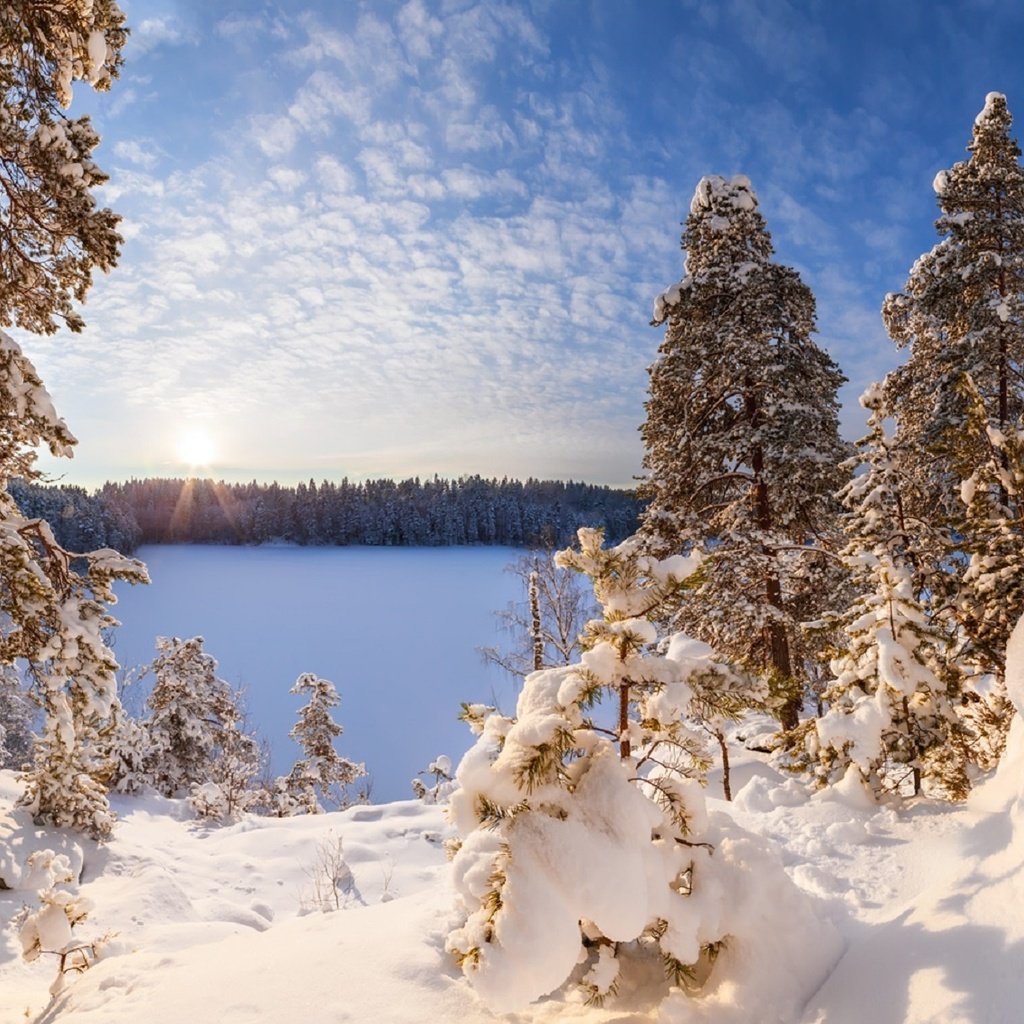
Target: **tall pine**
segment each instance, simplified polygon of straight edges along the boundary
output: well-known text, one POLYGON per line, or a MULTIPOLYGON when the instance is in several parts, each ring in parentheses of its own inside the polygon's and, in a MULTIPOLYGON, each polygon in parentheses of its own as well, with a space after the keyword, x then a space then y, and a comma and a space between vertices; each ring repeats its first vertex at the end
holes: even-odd
POLYGON ((898 347, 910 350, 908 360, 886 379, 886 398, 895 418, 905 472, 919 498, 907 511, 939 526, 928 554, 933 568, 930 595, 934 614, 955 622, 965 640, 961 657, 979 671, 1002 677, 1009 626, 1024 613, 1024 589, 1009 584, 1024 571, 1022 507, 1017 487, 1006 485, 1012 476, 1010 449, 1001 441, 1014 435, 1024 410, 1024 174, 1005 96, 991 92, 975 122, 968 159, 937 175, 934 184, 941 212, 936 224, 941 240, 914 264, 903 292, 888 296, 882 312, 888 331, 898 347), (997 585, 986 559, 994 534, 1000 535, 1000 570, 1005 585, 997 585))
POLYGON ((647 474, 640 491, 649 501, 640 530, 655 554, 695 550, 705 558, 681 609, 677 625, 733 662, 770 680, 781 724, 787 730, 796 726, 807 674, 805 660, 810 656, 799 623, 821 611, 831 581, 838 580, 838 564, 824 552, 836 530, 839 466, 848 452, 838 433, 837 391, 844 379, 834 361, 814 343, 815 301, 795 270, 774 262, 772 242, 749 179, 711 176, 698 183, 681 242, 686 255, 684 278, 656 300, 653 324, 668 323, 658 360, 651 366, 647 418, 642 428, 647 474))

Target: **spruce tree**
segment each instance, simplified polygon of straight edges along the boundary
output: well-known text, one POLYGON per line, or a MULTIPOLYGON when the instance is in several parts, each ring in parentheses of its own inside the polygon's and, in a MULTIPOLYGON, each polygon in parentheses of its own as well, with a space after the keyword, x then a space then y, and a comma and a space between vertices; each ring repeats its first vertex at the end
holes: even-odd
POLYGON ((647 475, 640 493, 649 500, 640 531, 655 554, 695 550, 705 559, 683 602, 677 623, 685 632, 710 644, 723 657, 770 680, 782 728, 796 727, 806 676, 800 620, 818 617, 838 567, 824 552, 836 531, 839 465, 848 452, 838 433, 837 390, 844 378, 831 358, 814 343, 815 309, 814 297, 795 271, 772 261, 773 246, 750 181, 739 175, 729 181, 717 176, 700 180, 681 241, 686 252, 685 277, 656 300, 653 324, 668 326, 650 375, 646 422, 642 427, 647 475))
POLYGON ((992 437, 1011 437, 1024 411, 1024 174, 1005 96, 991 92, 976 120, 967 159, 936 175, 934 184, 941 212, 935 225, 942 239, 915 263, 903 292, 887 296, 882 313, 887 329, 899 348, 909 348, 909 359, 886 379, 887 401, 895 418, 904 474, 912 481, 916 498, 907 513, 938 525, 929 550, 932 614, 956 621, 967 641, 961 655, 979 669, 1002 676, 1008 627, 1024 612, 1024 590, 1009 587, 993 602, 990 575, 982 571, 960 572, 964 556, 982 552, 990 513, 980 514, 980 493, 969 515, 961 496, 963 481, 973 480, 997 506, 1007 575, 1024 571, 1024 560, 1015 554, 1024 538, 1020 497, 999 478, 1009 470, 1010 450, 996 447, 994 467, 992 437))
POLYGON ((203 637, 187 639, 160 637, 156 643, 158 655, 150 667, 156 680, 146 703, 151 712, 144 724, 148 733, 145 756, 147 782, 167 797, 188 796, 199 816, 218 818, 230 817, 254 804, 257 795, 256 778, 261 768, 257 741, 243 728, 239 694, 217 675, 217 662, 203 650, 203 637))
POLYGON ((332 719, 331 710, 341 702, 334 684, 311 673, 304 673, 298 677, 290 692, 309 696, 309 702, 299 711, 299 720, 289 734, 302 748, 303 756, 295 763, 287 776, 277 780, 271 798, 275 810, 282 815, 298 813, 322 813, 325 804, 344 807, 349 802, 346 788, 366 773, 364 766, 341 756, 335 748, 335 742, 342 734, 343 728, 332 719))
POLYGON ((959 798, 967 792, 967 736, 956 714, 960 689, 960 677, 946 657, 949 638, 933 626, 918 598, 923 589, 919 539, 927 533, 927 525, 910 521, 904 508, 909 486, 900 476, 899 452, 885 425, 888 414, 881 386, 873 385, 860 400, 869 412, 869 431, 848 467, 855 473, 842 492, 847 542, 841 556, 849 570, 856 599, 838 619, 849 645, 832 663, 834 678, 824 695, 831 708, 816 724, 819 760, 818 773, 823 780, 836 780, 853 763, 875 791, 919 794, 926 782, 930 792, 959 798))

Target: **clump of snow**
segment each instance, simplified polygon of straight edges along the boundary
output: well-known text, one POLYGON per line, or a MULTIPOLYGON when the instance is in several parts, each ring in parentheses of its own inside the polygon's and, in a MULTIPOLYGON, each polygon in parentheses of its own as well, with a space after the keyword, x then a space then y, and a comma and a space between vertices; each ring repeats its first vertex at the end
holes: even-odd
POLYGON ((751 211, 757 208, 757 199, 749 178, 744 175, 736 175, 728 180, 718 175, 704 176, 698 183, 690 206, 691 215, 704 210, 730 208, 734 211, 751 211))
POLYGON ((995 91, 988 93, 985 98, 984 106, 975 119, 975 125, 982 123, 990 114, 993 107, 999 102, 1006 103, 1006 95, 995 91))

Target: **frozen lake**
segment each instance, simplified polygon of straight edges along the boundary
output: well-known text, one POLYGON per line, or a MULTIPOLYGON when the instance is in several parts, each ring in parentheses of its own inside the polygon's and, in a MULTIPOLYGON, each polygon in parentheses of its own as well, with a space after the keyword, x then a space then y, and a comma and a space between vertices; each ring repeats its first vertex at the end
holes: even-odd
MULTIPOLYGON (((137 554, 148 566, 153 583, 146 587, 118 586, 119 601, 112 611, 123 625, 116 631, 115 652, 122 668, 148 664, 155 657, 155 636, 205 637, 205 650, 219 661, 219 675, 235 687, 245 687, 251 722, 271 746, 273 774, 286 773, 299 751, 288 735, 303 700, 287 691, 302 672, 313 672, 335 683, 342 701, 334 716, 345 730, 337 745, 343 755, 365 763, 373 778, 372 799, 379 802, 411 797, 410 779, 441 752, 456 760, 470 746, 471 732, 458 718, 460 701, 499 703, 505 711, 514 708, 516 685, 508 675, 482 662, 476 648, 505 642, 492 612, 521 597, 518 579, 502 570, 522 553, 509 548, 368 548, 232 547, 183 545, 142 547, 137 554)), ((125 702, 137 713, 140 694, 128 695, 125 702)))

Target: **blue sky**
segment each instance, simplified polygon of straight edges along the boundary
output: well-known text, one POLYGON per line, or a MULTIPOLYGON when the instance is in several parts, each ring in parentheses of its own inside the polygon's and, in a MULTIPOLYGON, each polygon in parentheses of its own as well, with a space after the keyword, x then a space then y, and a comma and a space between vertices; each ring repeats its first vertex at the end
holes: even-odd
POLYGON ((89 327, 82 336, 20 337, 80 444, 73 463, 44 463, 73 483, 187 472, 183 435, 207 437, 211 475, 245 480, 478 474, 570 478, 628 485, 639 470, 647 374, 662 332, 648 325, 654 296, 681 275, 680 225, 701 175, 745 173, 753 180, 781 262, 797 267, 818 298, 819 339, 851 378, 842 395, 846 436, 863 432, 856 396, 900 358, 880 325, 884 294, 902 287, 913 261, 935 243, 933 175, 964 157, 972 123, 989 90, 1006 93, 1011 111, 1024 111, 1024 5, 983 0, 820 0, 635 0, 445 0, 230 3, 223 0, 121 0, 133 32, 122 77, 104 97, 79 86, 72 112, 90 110, 104 139, 97 160, 112 176, 102 198, 124 217, 125 246, 119 268, 98 280, 83 311, 89 327))

